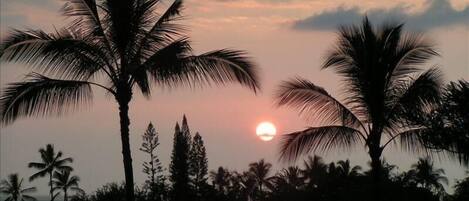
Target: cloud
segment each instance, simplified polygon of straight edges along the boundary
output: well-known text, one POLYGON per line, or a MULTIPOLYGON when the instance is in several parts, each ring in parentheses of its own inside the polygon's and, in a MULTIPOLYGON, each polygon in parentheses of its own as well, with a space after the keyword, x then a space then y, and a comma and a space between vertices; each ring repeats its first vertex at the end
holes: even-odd
POLYGON ((340 25, 355 24, 361 21, 365 13, 373 22, 383 22, 391 20, 396 20, 399 22, 405 22, 407 27, 418 30, 425 30, 452 25, 462 25, 469 26, 469 5, 467 5, 461 10, 457 10, 453 8, 448 0, 427 0, 428 8, 420 12, 412 14, 408 13, 409 8, 402 5, 396 6, 390 9, 372 9, 362 13, 358 7, 347 8, 343 7, 339 7, 334 10, 323 12, 294 22, 293 28, 300 30, 334 30, 340 25))

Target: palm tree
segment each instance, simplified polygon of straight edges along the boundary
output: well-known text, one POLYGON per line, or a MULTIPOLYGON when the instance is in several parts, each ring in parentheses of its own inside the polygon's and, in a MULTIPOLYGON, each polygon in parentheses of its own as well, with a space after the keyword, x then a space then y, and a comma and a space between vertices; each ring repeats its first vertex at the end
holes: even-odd
POLYGON ((0 183, 0 193, 5 194, 9 197, 6 197, 5 201, 22 201, 31 200, 35 201, 37 199, 31 196, 25 194, 28 193, 36 191, 36 188, 34 187, 27 188, 23 188, 23 179, 19 179, 18 174, 11 174, 8 176, 8 180, 2 180, 0 183))
POLYGON ((346 178, 348 178, 360 176, 360 172, 362 168, 359 166, 353 166, 353 168, 350 164, 350 162, 348 159, 344 161, 342 160, 341 160, 337 162, 337 167, 338 173, 341 177, 346 178))
POLYGON ((226 169, 222 167, 220 167, 216 170, 218 171, 210 171, 209 176, 211 178, 213 186, 221 193, 224 193, 229 184, 229 181, 231 176, 230 172, 226 169))
POLYGON ((435 192, 440 193, 444 193, 445 191, 443 186, 442 183, 448 185, 448 179, 444 176, 445 172, 443 169, 435 169, 433 162, 427 157, 428 158, 420 158, 417 163, 412 165, 412 169, 416 182, 425 188, 430 189, 435 192))
POLYGON ((265 159, 261 159, 260 161, 249 164, 249 171, 255 178, 257 182, 259 192, 262 193, 263 191, 263 185, 269 185, 270 183, 270 179, 269 174, 271 170, 273 164, 267 163, 263 160, 265 159))
POLYGON ((47 144, 45 149, 40 147, 39 151, 41 158, 42 162, 30 162, 28 165, 29 168, 34 168, 40 170, 31 176, 28 180, 32 181, 40 177, 49 176, 50 195, 51 201, 53 201, 58 194, 54 195, 53 190, 53 173, 55 170, 62 171, 66 170, 67 171, 71 171, 74 169, 66 164, 73 162, 73 159, 69 157, 67 158, 62 158, 63 153, 61 151, 55 152, 53 145, 47 144))
POLYGON ((345 103, 343 103, 331 95, 323 88, 305 79, 298 78, 282 83, 276 97, 279 106, 287 105, 299 109, 301 114, 314 122, 324 124, 319 126, 314 125, 304 130, 284 135, 281 147, 281 159, 293 161, 301 155, 312 152, 321 151, 325 152, 335 148, 342 148, 348 151, 354 145, 361 144, 365 146, 371 159, 375 181, 379 182, 379 169, 382 152, 389 145, 399 142, 402 148, 409 151, 418 151, 424 148, 418 135, 420 127, 409 123, 406 119, 412 114, 418 114, 429 103, 436 102, 440 93, 441 74, 435 67, 417 75, 421 65, 437 55, 432 44, 417 34, 404 34, 402 30, 403 24, 386 24, 374 28, 366 16, 361 26, 344 26, 339 29, 339 40, 336 46, 328 55, 322 69, 334 69, 344 80, 345 103))
POLYGON ((68 201, 68 194, 69 190, 77 192, 83 192, 83 191, 79 186, 78 184, 80 180, 79 177, 75 176, 70 176, 71 171, 65 170, 61 170, 63 171, 55 171, 53 175, 53 179, 52 183, 54 187, 53 188, 54 190, 58 190, 63 191, 64 195, 64 201, 68 201))
POLYGON ((83 104, 90 103, 92 99, 92 86, 100 88, 113 97, 119 107, 120 127, 127 196, 128 201, 134 201, 134 183, 131 152, 129 142, 129 104, 133 97, 134 90, 139 90, 145 97, 150 98, 152 86, 167 87, 205 85, 213 83, 222 85, 231 82, 237 82, 255 92, 259 89, 258 68, 246 55, 244 51, 225 49, 213 51, 199 55, 194 55, 188 38, 184 36, 184 29, 176 22, 181 19, 183 0, 175 0, 164 12, 160 12, 162 0, 129 0, 125 1, 103 0, 67 0, 63 14, 74 19, 73 23, 53 33, 47 33, 41 30, 14 31, 1 42, 0 53, 2 62, 20 62, 31 66, 42 74, 34 73, 28 75, 26 81, 10 84, 5 90, 0 100, 1 122, 6 125, 21 117, 61 114, 83 104))
POLYGON ((301 187, 302 187, 304 183, 304 179, 301 174, 301 169, 296 166, 291 166, 287 168, 282 170, 280 170, 282 171, 275 176, 272 179, 276 185, 274 185, 278 188, 286 188, 290 190, 297 190, 301 187))
POLYGON ((308 156, 307 160, 304 161, 304 167, 301 171, 302 174, 304 179, 308 182, 307 184, 311 187, 315 187, 324 180, 327 173, 327 166, 323 161, 322 157, 316 155, 312 156, 308 156))

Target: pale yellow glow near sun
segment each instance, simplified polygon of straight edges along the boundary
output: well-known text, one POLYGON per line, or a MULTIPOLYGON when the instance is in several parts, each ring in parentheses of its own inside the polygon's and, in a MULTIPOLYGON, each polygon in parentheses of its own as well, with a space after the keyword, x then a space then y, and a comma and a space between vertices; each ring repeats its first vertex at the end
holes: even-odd
POLYGON ((265 141, 269 141, 273 139, 276 134, 276 129, 274 125, 270 122, 263 122, 259 124, 256 129, 256 134, 261 140, 265 141))

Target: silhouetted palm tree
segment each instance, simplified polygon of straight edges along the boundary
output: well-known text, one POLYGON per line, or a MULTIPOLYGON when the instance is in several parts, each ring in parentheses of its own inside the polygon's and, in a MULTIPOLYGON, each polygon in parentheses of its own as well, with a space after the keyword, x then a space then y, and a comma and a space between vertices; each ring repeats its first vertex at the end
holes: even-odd
POLYGON ((222 167, 220 167, 216 170, 218 171, 210 171, 209 176, 211 178, 213 186, 220 192, 224 193, 229 184, 230 178, 231 177, 230 172, 226 169, 222 167))
POLYGON ((230 82, 237 82, 255 91, 259 90, 259 85, 256 65, 241 51, 227 49, 217 50, 199 55, 194 55, 188 39, 183 33, 185 29, 175 22, 181 18, 183 0, 176 0, 161 14, 160 0, 128 0, 124 1, 104 0, 67 0, 63 15, 74 18, 73 23, 51 34, 40 30, 14 31, 2 41, 0 49, 1 61, 12 62, 20 62, 30 65, 36 70, 48 76, 37 73, 30 74, 25 81, 10 84, 3 93, 0 103, 1 113, 1 120, 4 124, 14 122, 18 117, 61 114, 72 108, 91 102, 92 96, 92 86, 100 88, 113 97, 119 106, 120 127, 127 196, 128 201, 134 201, 134 187, 131 152, 129 142, 129 103, 132 99, 134 90, 138 90, 149 99, 153 85, 161 87, 190 86, 197 84, 205 85, 210 83, 223 84, 230 82))
POLYGON ((304 184, 304 178, 302 177, 300 168, 299 168, 295 166, 291 166, 283 170, 271 179, 277 188, 283 188, 283 190, 297 190, 303 186, 304 184))
POLYGON ((269 176, 272 166, 272 164, 268 163, 265 162, 264 159, 261 159, 260 161, 249 164, 249 172, 253 175, 257 182, 259 192, 262 194, 263 190, 263 185, 269 185, 270 181, 270 177, 269 176))
POLYGON ((56 170, 61 171, 65 170, 67 171, 71 171, 74 169, 66 164, 73 162, 73 158, 62 158, 63 153, 61 151, 55 152, 53 145, 47 144, 45 149, 40 147, 39 152, 41 156, 41 162, 30 162, 28 165, 29 168, 34 168, 39 170, 38 172, 32 175, 29 179, 31 181, 43 176, 49 175, 49 181, 48 185, 50 186, 50 195, 51 201, 53 201, 58 194, 54 195, 53 190, 53 172, 56 170))
POLYGON ((440 194, 445 192, 444 188, 442 184, 443 183, 447 185, 448 183, 448 179, 444 176, 445 172, 443 169, 435 169, 433 162, 427 157, 428 158, 420 158, 418 162, 417 163, 412 165, 412 170, 414 173, 416 182, 425 188, 430 189, 437 193, 441 193, 440 194))
POLYGON ((54 188, 52 189, 62 191, 64 194, 64 201, 68 201, 68 192, 73 191, 80 193, 84 191, 80 187, 79 189, 79 184, 78 184, 80 180, 79 177, 75 176, 70 176, 70 171, 66 170, 61 170, 63 171, 55 171, 53 175, 52 185, 53 183, 54 188))
POLYGON ((360 176, 360 172, 362 168, 359 166, 353 166, 353 168, 350 164, 350 162, 348 159, 344 161, 342 160, 341 160, 337 162, 337 167, 338 173, 341 177, 346 178, 355 177, 360 176))
POLYGON ((313 156, 308 156, 307 160, 304 161, 304 167, 301 171, 304 178, 307 182, 307 184, 311 187, 317 187, 318 184, 324 180, 327 172, 327 166, 323 161, 323 159, 319 156, 315 155, 312 157, 313 156))
POLYGON ((36 188, 34 187, 27 188, 23 188, 23 179, 19 179, 18 174, 11 174, 8 176, 8 180, 2 180, 0 183, 0 193, 4 194, 7 196, 5 200, 6 201, 24 201, 31 200, 35 201, 37 199, 31 196, 25 194, 28 193, 36 191, 36 188))
POLYGON ((383 151, 389 144, 398 141, 403 149, 410 151, 417 151, 424 147, 418 134, 416 125, 410 124, 406 120, 408 116, 418 114, 429 103, 437 101, 440 93, 441 77, 440 73, 435 67, 415 76, 420 70, 419 66, 430 60, 433 56, 438 55, 431 43, 416 34, 404 34, 402 30, 403 24, 385 24, 377 28, 373 27, 366 16, 361 26, 340 27, 339 40, 336 46, 328 55, 322 68, 327 69, 331 68, 344 78, 345 103, 343 103, 331 95, 324 89, 307 80, 300 78, 283 82, 277 94, 278 106, 288 105, 296 108, 309 119, 316 118, 314 122, 321 122, 324 126, 314 126, 304 130, 284 135, 281 147, 281 159, 296 160, 300 155, 316 151, 326 151, 336 148, 342 148, 348 151, 354 145, 361 144, 365 145, 372 161, 372 167, 377 183, 379 178, 380 160, 383 151))

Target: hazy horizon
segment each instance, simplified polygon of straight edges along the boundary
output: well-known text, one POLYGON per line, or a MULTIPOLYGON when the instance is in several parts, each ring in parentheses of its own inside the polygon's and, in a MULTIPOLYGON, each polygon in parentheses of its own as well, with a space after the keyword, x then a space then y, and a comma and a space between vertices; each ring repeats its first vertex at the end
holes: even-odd
MULTIPOLYGON (((131 141, 134 172, 137 184, 142 184, 145 179, 140 167, 145 155, 138 150, 142 135, 150 121, 155 125, 160 137, 159 156, 165 168, 169 166, 175 123, 182 120, 183 113, 187 116, 192 134, 198 131, 203 136, 207 150, 210 171, 220 166, 235 170, 247 169, 248 164, 263 158, 272 163, 276 169, 286 166, 278 161, 278 150, 279 134, 300 130, 312 124, 297 116, 297 111, 286 108, 276 108, 273 103, 273 93, 280 82, 298 76, 302 76, 325 88, 334 95, 341 97, 339 77, 330 71, 319 69, 325 54, 334 44, 336 38, 334 26, 324 26, 349 19, 346 24, 355 23, 357 14, 369 13, 372 22, 378 23, 387 17, 399 16, 407 19, 395 19, 411 23, 404 30, 424 33, 435 42, 442 56, 429 62, 426 66, 439 65, 445 75, 446 82, 462 79, 469 80, 469 21, 460 20, 469 17, 469 0, 452 1, 440 0, 400 1, 364 1, 359 4, 341 0, 330 1, 321 0, 186 0, 185 20, 180 21, 191 29, 187 33, 193 43, 196 52, 204 52, 215 49, 232 48, 246 50, 261 68, 262 91, 257 94, 234 84, 222 87, 161 89, 155 89, 151 99, 147 100, 137 93, 130 107, 131 131, 131 141), (278 134, 271 142, 260 141, 255 134, 256 125, 263 121, 271 121, 276 125, 278 134), (337 10, 348 15, 338 15, 337 10)), ((106 183, 124 181, 117 106, 112 98, 104 96, 101 90, 93 88, 95 96, 93 104, 79 112, 55 118, 22 119, 9 126, 0 128, 0 178, 5 178, 8 174, 17 172, 25 179, 35 171, 27 168, 27 162, 40 160, 37 150, 49 143, 53 144, 67 156, 74 158, 74 174, 81 177, 81 186, 89 193, 106 183)), ((7 27, 22 29, 27 27, 53 30, 52 23, 60 27, 65 18, 59 17, 60 0, 39 0, 32 2, 25 0, 1 0, 0 33, 3 38, 8 31, 7 27)), ((367 168, 368 157, 363 147, 357 146, 356 151, 349 153, 333 152, 321 155, 328 162, 349 158, 352 163, 367 168)), ((29 70, 20 64, 2 64, 0 70, 0 88, 4 88, 7 83, 21 80, 29 70)), ((389 163, 398 165, 401 171, 408 169, 412 163, 417 162, 417 157, 392 148, 385 151, 384 156, 389 163)), ((455 162, 435 159, 437 167, 445 168, 451 187, 455 179, 462 178, 467 170, 455 162)), ((38 187, 37 194, 46 195, 48 190, 46 179, 40 179, 25 185, 38 187)))

